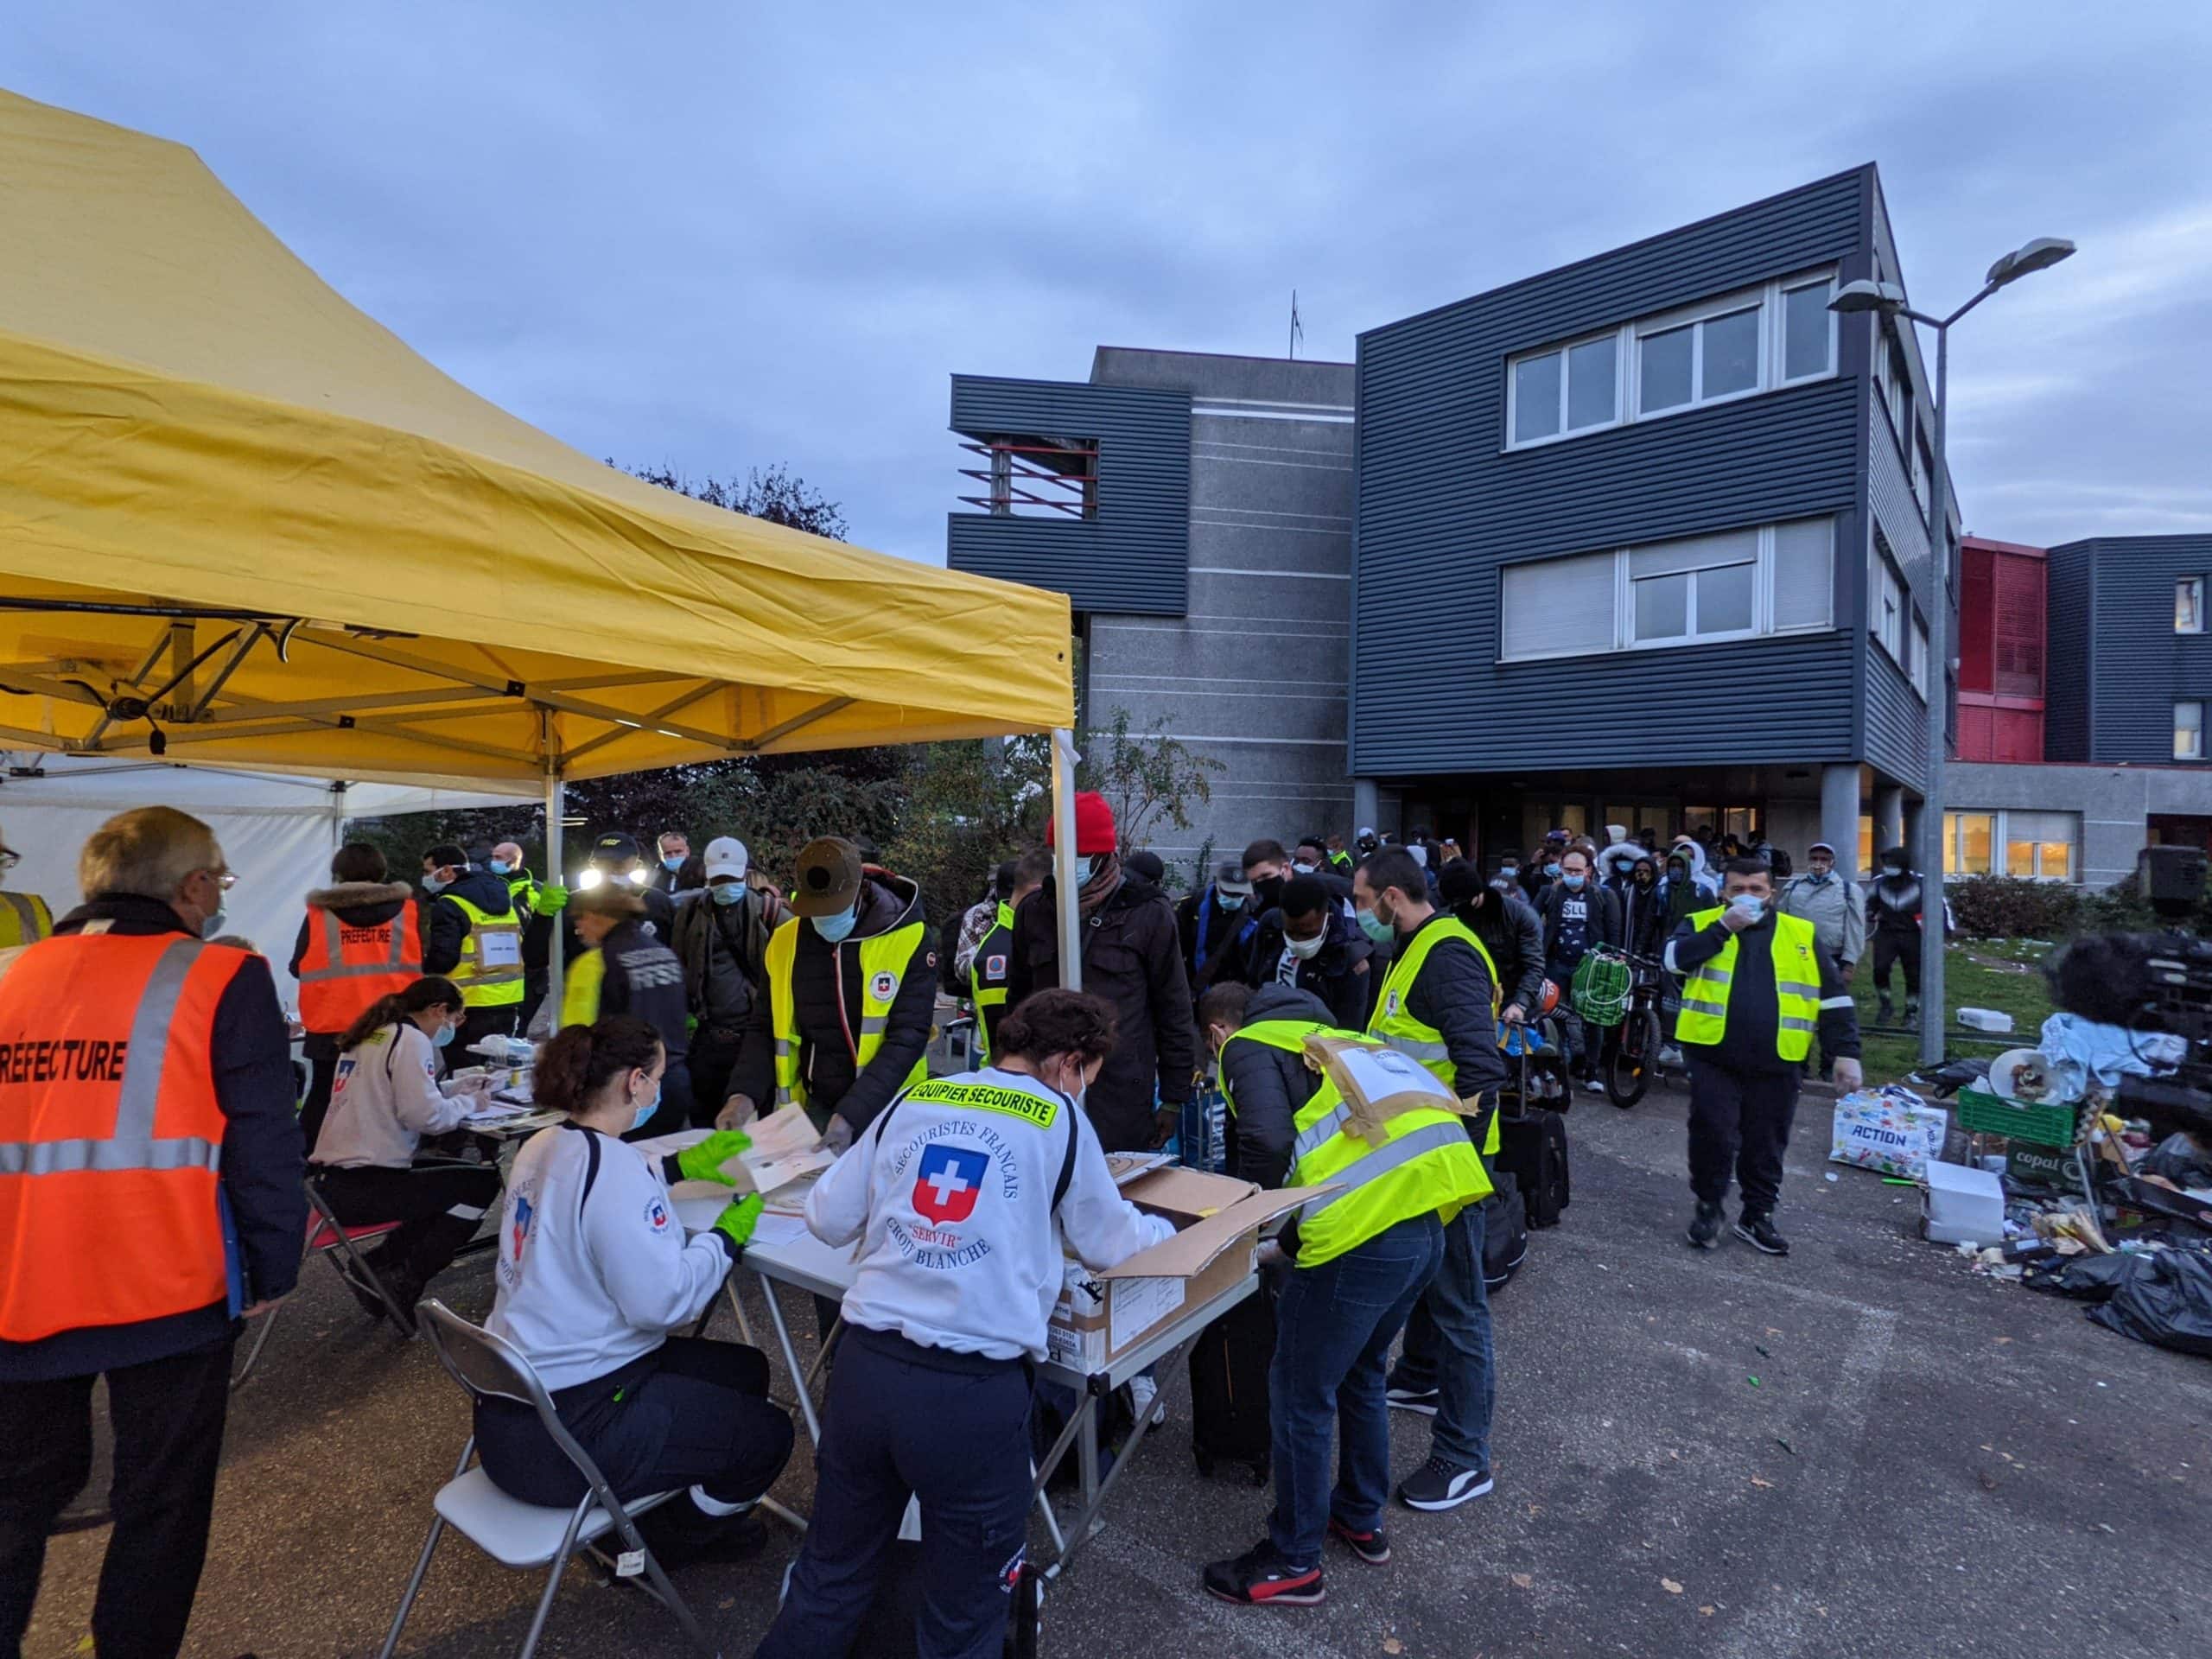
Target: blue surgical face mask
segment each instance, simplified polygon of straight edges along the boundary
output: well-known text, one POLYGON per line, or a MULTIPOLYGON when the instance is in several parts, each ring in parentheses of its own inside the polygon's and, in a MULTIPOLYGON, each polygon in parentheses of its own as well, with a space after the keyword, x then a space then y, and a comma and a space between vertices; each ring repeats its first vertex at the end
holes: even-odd
POLYGON ((1544 874, 1549 877, 1556 877, 1560 875, 1561 871, 1561 867, 1556 861, 1547 862, 1542 868, 1544 874))
POLYGON ((435 1047, 443 1048, 448 1046, 454 1039, 458 1028, 449 1025, 440 1027, 432 1039, 435 1047))
POLYGON ((821 938, 833 944, 841 942, 852 933, 856 925, 857 916, 855 908, 834 915, 812 918, 812 925, 821 938))
POLYGON ((713 887, 709 892, 715 904, 728 906, 741 902, 745 891, 744 883, 739 880, 731 880, 713 887))
POLYGON ((1515 865, 1505 865, 1501 867, 1498 873, 1501 879, 1508 881, 1516 880, 1519 874, 1519 868, 1515 865))
POLYGON ((1580 874, 1564 874, 1560 878, 1562 884, 1568 891, 1580 891, 1585 887, 1586 877, 1580 874))
POLYGON ((1078 861, 1078 873, 1082 885, 1087 885, 1098 875, 1112 855, 1111 854, 1096 854, 1078 861))
POLYGON ((645 1126, 659 1109, 663 1086, 657 1081, 651 1100, 637 1109, 632 1128, 633 1131, 645 1126))
POLYGON ((226 908, 219 907, 217 911, 204 918, 200 930, 201 938, 212 940, 219 938, 226 931, 227 914, 226 908))
POLYGON ((1395 931, 1391 923, 1379 917, 1372 910, 1361 910, 1357 912, 1357 920, 1363 932, 1371 943, 1379 945, 1389 944, 1394 938, 1395 931))
POLYGON ((1765 900, 1759 896, 1747 892, 1737 895, 1729 900, 1730 906, 1756 920, 1763 916, 1765 907, 1765 900))
POLYGON ((661 861, 664 869, 671 873, 679 871, 684 861, 683 856, 679 855, 664 855, 661 861))
POLYGON ((513 874, 514 867, 505 861, 495 859, 489 861, 490 871, 496 875, 504 877, 513 874))
POLYGON ((1247 896, 1241 894, 1218 893, 1217 897, 1219 906, 1224 911, 1232 912, 1243 909, 1247 896))
POLYGON ((422 885, 425 891, 434 895, 442 892, 452 883, 433 874, 423 875, 422 885))

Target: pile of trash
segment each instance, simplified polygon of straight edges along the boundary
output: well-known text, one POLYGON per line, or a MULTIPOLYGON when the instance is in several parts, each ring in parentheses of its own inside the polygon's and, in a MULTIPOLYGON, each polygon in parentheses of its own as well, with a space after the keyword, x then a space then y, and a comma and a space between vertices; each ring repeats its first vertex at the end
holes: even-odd
POLYGON ((1900 1085, 1848 1094, 1837 1103, 1830 1160, 1915 1181, 1923 1192, 1922 1236, 1955 1247, 1977 1273, 2086 1302, 2090 1319, 2135 1339, 2212 1358, 2212 1148, 2182 1133, 2155 1141, 2146 1122, 2125 1119, 2113 1109, 2121 1077, 2158 1075, 2183 1057, 2181 1039, 2102 1026, 2061 1013, 2046 1020, 2037 1048, 2011 1050, 1990 1062, 1959 1061, 1916 1077, 1952 1110, 1900 1085))

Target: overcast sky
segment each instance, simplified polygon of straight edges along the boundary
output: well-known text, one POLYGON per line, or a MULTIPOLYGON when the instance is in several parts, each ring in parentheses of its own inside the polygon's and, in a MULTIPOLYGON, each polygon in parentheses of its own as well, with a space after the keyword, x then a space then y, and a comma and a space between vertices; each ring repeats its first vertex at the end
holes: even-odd
POLYGON ((1952 454, 1969 528, 2013 541, 2212 527, 2212 5, 2056 3, 1469 5, 1156 3, 766 6, 727 0, 468 0, 340 6, 16 0, 0 10, 0 86, 191 144, 256 213, 335 286, 470 386, 593 454, 724 474, 781 461, 844 505, 857 542, 940 562, 961 456, 945 428, 950 372, 1083 379, 1096 343, 1279 354, 1295 286, 1310 355, 1349 359, 1360 330, 1872 160, 1879 163, 1914 302, 1948 310, 1999 252, 2040 234, 2075 238, 2079 255, 1986 304, 1954 338, 1952 454))

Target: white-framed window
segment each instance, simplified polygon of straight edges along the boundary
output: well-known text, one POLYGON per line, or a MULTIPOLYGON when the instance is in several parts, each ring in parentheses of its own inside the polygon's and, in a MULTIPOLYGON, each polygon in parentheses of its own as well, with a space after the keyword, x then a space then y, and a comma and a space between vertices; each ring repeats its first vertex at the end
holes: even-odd
POLYGON ((1833 270, 1779 279, 1699 304, 1517 354, 1508 360, 1506 448, 1521 448, 1834 375, 1838 359, 1837 319, 1827 308, 1835 283, 1833 270))
POLYGON ((2071 881, 2077 879, 2080 817, 2069 812, 2013 810, 1948 811, 1945 816, 1944 871, 1947 876, 1997 874, 2050 881, 2071 881))
POLYGON ((2177 578, 2175 587, 2174 631, 2177 633, 2202 633, 2205 630, 2204 601, 2205 578, 2200 576, 2177 578))
POLYGON ((1834 519, 1823 517, 1632 547, 1624 547, 1505 566, 1501 575, 1500 659, 1510 661, 1672 646, 1821 629, 1833 626, 1834 519))
POLYGON ((1913 620, 1909 677, 1915 689, 1924 701, 1929 692, 1929 634, 1927 623, 1916 613, 1913 620))
POLYGON ((1869 584, 1869 627, 1886 653, 1903 669, 1907 668, 1909 591, 1896 569, 1878 548, 1873 556, 1869 584))
POLYGON ((2202 701, 2177 701, 2173 705, 2173 759, 2198 761, 2206 758, 2205 738, 2205 702, 2202 701))

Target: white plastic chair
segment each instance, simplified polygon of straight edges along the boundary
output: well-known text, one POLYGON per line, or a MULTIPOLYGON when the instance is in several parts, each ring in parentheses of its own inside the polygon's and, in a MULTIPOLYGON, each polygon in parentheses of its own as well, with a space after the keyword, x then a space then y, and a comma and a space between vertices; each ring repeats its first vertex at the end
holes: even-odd
POLYGON ((679 1495, 680 1488, 625 1503, 618 1498, 594 1462, 569 1433, 533 1367, 510 1343, 458 1317, 437 1300, 428 1300, 417 1308, 417 1326, 449 1374, 474 1400, 499 1398, 533 1407, 550 1438, 585 1478, 588 1491, 572 1510, 529 1504, 501 1492, 480 1466, 471 1468, 475 1439, 467 1441, 452 1478, 433 1500, 436 1515, 378 1659, 391 1659, 444 1530, 450 1525, 499 1564, 521 1572, 550 1566, 547 1580, 518 1659, 530 1659, 540 1639, 565 1567, 582 1550, 621 1577, 643 1573, 642 1587, 671 1611, 693 1646, 710 1656, 719 1653, 638 1531, 634 1518, 679 1495), (596 1544, 609 1531, 617 1533, 627 1560, 612 1560, 596 1544))

